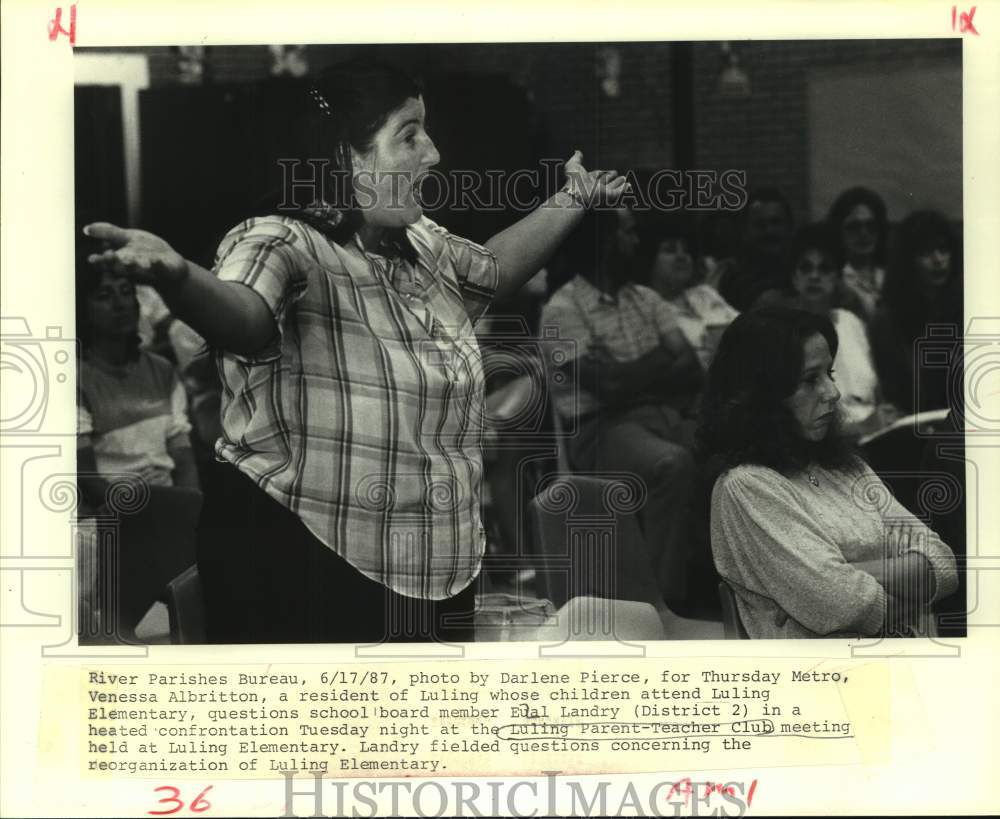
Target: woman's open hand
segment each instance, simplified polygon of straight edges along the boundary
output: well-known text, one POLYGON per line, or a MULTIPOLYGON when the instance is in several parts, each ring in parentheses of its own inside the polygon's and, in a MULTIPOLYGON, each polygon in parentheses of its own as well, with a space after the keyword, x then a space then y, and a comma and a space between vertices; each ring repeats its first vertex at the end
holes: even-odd
POLYGON ((613 170, 603 170, 587 171, 582 162, 583 154, 578 150, 566 162, 564 168, 570 189, 581 197, 587 207, 598 205, 615 205, 628 188, 627 179, 613 170))
POLYGON ((166 242, 153 234, 142 230, 121 228, 109 223, 99 222, 87 225, 82 231, 89 237, 103 241, 107 247, 103 252, 91 254, 88 258, 88 262, 118 275, 126 277, 138 283, 151 285, 157 287, 179 282, 186 278, 189 272, 187 261, 166 242))

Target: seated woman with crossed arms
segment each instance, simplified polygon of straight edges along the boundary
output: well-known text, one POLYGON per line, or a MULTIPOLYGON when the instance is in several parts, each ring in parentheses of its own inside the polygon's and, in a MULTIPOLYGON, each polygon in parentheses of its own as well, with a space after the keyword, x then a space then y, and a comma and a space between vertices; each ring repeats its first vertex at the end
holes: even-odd
POLYGON ((713 489, 711 507, 711 543, 716 569, 734 591, 741 620, 751 638, 844 637, 881 634, 906 636, 934 634, 929 604, 952 593, 958 584, 954 554, 937 535, 901 506, 871 469, 852 452, 840 431, 837 405, 840 397, 832 366, 839 342, 828 317, 783 307, 769 307, 742 314, 725 330, 710 370, 703 403, 700 441, 705 454, 718 460, 723 470, 713 489))

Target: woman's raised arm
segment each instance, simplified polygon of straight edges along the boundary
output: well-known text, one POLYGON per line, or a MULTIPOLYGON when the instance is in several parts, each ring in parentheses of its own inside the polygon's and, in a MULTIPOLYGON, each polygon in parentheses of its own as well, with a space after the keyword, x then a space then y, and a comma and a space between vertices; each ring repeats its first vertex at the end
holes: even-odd
POLYGON ((106 242, 108 249, 90 256, 87 261, 136 282, 152 286, 158 291, 175 316, 186 323, 202 336, 210 346, 242 355, 253 355, 275 338, 277 331, 273 316, 263 299, 248 287, 235 282, 220 280, 209 271, 184 258, 162 239, 147 231, 121 228, 108 223, 93 223, 83 228, 86 236, 106 242))
POLYGON ((595 204, 609 204, 618 201, 626 189, 626 179, 613 171, 587 171, 583 166, 581 153, 577 151, 565 164, 565 170, 571 192, 560 191, 528 215, 485 242, 485 246, 496 255, 500 270, 500 282, 497 292, 499 298, 513 294, 530 278, 536 274, 577 224, 586 207, 595 204))

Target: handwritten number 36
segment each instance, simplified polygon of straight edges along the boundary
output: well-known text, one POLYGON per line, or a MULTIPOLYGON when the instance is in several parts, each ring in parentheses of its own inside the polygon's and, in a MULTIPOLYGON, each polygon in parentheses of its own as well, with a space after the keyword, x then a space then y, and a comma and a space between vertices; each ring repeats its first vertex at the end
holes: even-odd
MULTIPOLYGON (((154 792, 165 791, 171 791, 172 795, 164 797, 159 800, 159 804, 174 804, 175 806, 167 810, 151 810, 147 812, 150 815, 167 815, 175 813, 181 810, 185 805, 184 801, 179 798, 180 790, 173 786, 162 786, 155 789, 154 792)), ((208 810, 212 804, 203 797, 213 786, 210 785, 200 792, 190 804, 189 809, 193 812, 199 813, 208 810)))

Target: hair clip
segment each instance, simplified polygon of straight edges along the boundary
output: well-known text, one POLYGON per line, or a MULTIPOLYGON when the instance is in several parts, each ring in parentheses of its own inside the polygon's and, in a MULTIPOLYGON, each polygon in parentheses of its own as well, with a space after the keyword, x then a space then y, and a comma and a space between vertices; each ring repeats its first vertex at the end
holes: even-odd
POLYGON ((323 113, 328 116, 332 116, 332 111, 331 107, 323 95, 314 87, 309 89, 309 93, 323 113))

